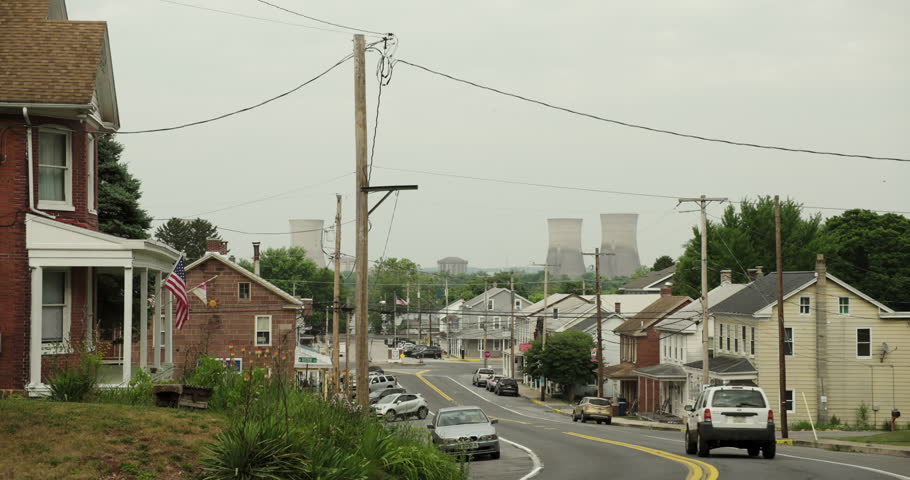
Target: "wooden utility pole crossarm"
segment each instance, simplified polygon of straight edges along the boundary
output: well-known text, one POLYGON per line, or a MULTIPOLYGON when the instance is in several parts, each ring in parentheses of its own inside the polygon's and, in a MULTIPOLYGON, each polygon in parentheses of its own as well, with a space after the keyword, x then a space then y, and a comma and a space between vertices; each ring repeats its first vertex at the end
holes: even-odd
POLYGON ((724 197, 707 197, 703 194, 698 198, 678 198, 679 204, 686 202, 692 202, 698 204, 700 212, 701 242, 701 284, 702 322, 703 370, 703 386, 709 386, 711 382, 710 380, 709 337, 709 317, 707 269, 707 227, 706 208, 709 202, 718 202, 722 203, 728 200, 724 197))

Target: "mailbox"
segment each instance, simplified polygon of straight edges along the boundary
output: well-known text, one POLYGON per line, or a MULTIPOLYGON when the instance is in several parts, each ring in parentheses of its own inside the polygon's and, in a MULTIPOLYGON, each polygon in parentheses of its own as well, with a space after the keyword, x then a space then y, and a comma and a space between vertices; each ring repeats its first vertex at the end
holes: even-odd
POLYGON ((891 411, 891 414, 892 418, 896 418, 895 419, 901 416, 900 410, 894 409, 891 411))

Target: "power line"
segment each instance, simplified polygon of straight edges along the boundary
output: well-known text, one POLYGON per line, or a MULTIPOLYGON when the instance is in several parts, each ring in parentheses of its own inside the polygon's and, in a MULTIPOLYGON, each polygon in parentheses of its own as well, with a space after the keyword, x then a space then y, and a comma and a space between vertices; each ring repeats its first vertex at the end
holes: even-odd
POLYGON ((385 33, 358 28, 332 22, 308 15, 292 10, 288 9, 265 0, 255 0, 261 3, 282 11, 314 21, 328 25, 354 31, 373 34, 381 36, 385 35, 385 33))
POLYGON ((395 63, 402 63, 441 77, 478 88, 548 108, 604 122, 651 132, 708 142, 720 143, 737 146, 800 153, 875 160, 906 162, 910 162, 909 158, 889 157, 815 150, 811 149, 785 147, 737 141, 685 133, 617 120, 560 106, 488 86, 464 79, 398 58, 395 63))
MULTIPOLYGON (((326 229, 322 228, 285 232, 251 232, 233 229, 221 226, 215 225, 219 230, 223 230, 235 233, 251 235, 286 235, 296 233, 302 233, 320 231, 326 230, 334 228, 334 226, 330 227, 326 229)), ((353 222, 356 220, 350 220, 341 224, 341 225, 345 225, 353 222)))
POLYGON ((179 2, 171 0, 157 0, 161 2, 180 6, 202 10, 224 14, 239 17, 261 21, 299 27, 316 30, 344 34, 349 36, 349 32, 345 31, 289 22, 239 13, 230 11, 207 7, 179 2))
POLYGON ((386 253, 389 242, 391 232, 393 225, 399 197, 399 192, 396 191, 395 197, 395 201, 390 221, 386 239, 385 244, 381 258, 385 258, 386 253))
POLYGON ((134 134, 151 133, 176 130, 189 127, 212 122, 252 110, 287 96, 295 92, 326 75, 340 65, 352 58, 353 54, 348 54, 333 65, 316 76, 285 92, 253 105, 211 118, 174 126, 151 129, 132 131, 121 131, 116 133, 121 134, 134 134))

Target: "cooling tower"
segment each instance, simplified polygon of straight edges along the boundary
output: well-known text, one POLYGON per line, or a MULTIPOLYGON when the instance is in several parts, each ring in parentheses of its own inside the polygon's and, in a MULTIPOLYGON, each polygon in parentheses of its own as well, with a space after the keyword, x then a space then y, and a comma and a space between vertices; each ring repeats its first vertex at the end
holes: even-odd
POLYGON ((637 222, 638 214, 601 214, 602 232, 602 244, 601 251, 615 254, 601 257, 601 274, 608 278, 632 275, 640 266, 639 255, 637 249, 637 222))
POLYGON ((581 249, 581 235, 582 219, 562 218, 548 219, 549 241, 547 260, 551 274, 556 276, 565 275, 574 278, 585 274, 585 269, 581 249))
POLYGON ((326 265, 325 255, 323 249, 323 235, 324 221, 320 219, 291 219, 289 221, 291 236, 290 246, 295 247, 300 247, 305 249, 307 257, 313 260, 320 268, 324 268, 326 265))

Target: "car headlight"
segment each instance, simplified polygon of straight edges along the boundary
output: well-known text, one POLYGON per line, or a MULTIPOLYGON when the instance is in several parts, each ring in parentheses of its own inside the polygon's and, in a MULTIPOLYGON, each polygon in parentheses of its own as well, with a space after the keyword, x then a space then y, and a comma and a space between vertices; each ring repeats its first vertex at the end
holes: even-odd
POLYGON ((497 434, 492 434, 490 435, 484 435, 479 437, 479 440, 484 441, 492 440, 496 440, 498 438, 497 434))

